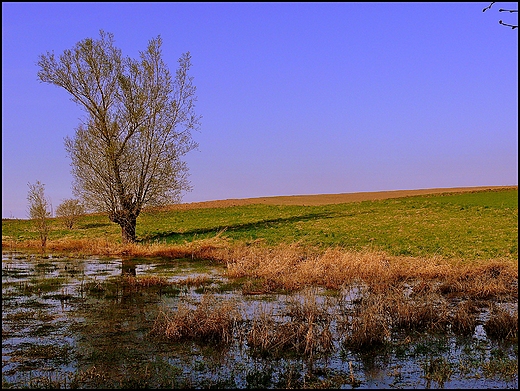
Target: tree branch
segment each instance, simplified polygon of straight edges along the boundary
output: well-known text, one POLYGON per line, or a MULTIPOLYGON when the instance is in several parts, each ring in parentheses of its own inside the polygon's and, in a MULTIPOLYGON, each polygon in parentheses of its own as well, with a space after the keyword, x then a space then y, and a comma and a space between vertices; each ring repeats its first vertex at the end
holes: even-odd
MULTIPOLYGON (((514 29, 518 28, 518 25, 514 25, 506 23, 505 23, 501 20, 499 20, 499 24, 508 27, 512 27, 510 28, 514 29)), ((517 10, 503 9, 501 8, 497 11, 502 12, 516 13, 519 11, 517 10)), ((491 2, 488 6, 483 9, 483 13, 484 12, 492 7, 495 2, 491 2)))
POLYGON ((518 28, 518 25, 513 25, 505 23, 501 20, 499 20, 499 24, 500 24, 507 27, 512 27, 510 28, 514 29, 518 28))
POLYGON ((492 7, 492 5, 496 2, 491 2, 489 6, 484 8, 483 11, 484 12, 492 7))

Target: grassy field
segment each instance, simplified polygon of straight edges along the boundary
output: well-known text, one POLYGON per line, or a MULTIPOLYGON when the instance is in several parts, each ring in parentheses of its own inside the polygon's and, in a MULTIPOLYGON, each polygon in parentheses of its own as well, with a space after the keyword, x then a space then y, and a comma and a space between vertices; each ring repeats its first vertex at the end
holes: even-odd
MULTIPOLYGON (((142 213, 137 222, 137 236, 140 244, 157 244, 184 245, 217 237, 231 244, 252 244, 269 247, 294 243, 323 250, 333 247, 351 251, 383 251, 389 255, 418 257, 435 256, 452 259, 477 260, 500 258, 518 259, 518 188, 508 188, 470 192, 423 195, 398 198, 309 206, 293 205, 250 204, 221 207, 203 207, 167 210, 142 213)), ((48 242, 101 239, 113 243, 120 243, 120 228, 102 215, 88 215, 81 218, 73 230, 66 229, 60 219, 53 219, 48 242)), ((2 219, 2 247, 17 246, 33 242, 37 243, 38 234, 29 220, 2 219)))

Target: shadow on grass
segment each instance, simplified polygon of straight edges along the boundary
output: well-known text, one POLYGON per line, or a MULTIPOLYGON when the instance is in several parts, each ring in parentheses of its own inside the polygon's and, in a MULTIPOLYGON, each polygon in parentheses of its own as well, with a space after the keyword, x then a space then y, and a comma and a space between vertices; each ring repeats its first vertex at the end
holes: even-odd
POLYGON ((88 223, 77 227, 80 229, 88 229, 97 228, 106 227, 111 225, 111 223, 88 223))
POLYGON ((231 225, 221 225, 205 228, 199 228, 181 232, 171 231, 142 236, 138 241, 144 243, 159 241, 173 242, 175 243, 192 240, 196 237, 201 238, 211 237, 216 235, 221 231, 232 232, 240 235, 260 229, 272 228, 278 225, 302 222, 318 219, 325 219, 338 217, 338 213, 326 212, 320 213, 311 213, 303 215, 283 218, 265 219, 253 222, 231 225))

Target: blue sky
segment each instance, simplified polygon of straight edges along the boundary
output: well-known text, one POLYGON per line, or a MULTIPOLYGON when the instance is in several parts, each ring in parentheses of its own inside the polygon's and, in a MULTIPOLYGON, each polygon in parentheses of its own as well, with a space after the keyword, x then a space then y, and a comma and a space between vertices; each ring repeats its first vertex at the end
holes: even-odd
POLYGON ((193 65, 191 71, 198 94, 197 111, 202 116, 200 132, 192 134, 200 147, 186 155, 193 190, 184 194, 183 202, 268 196, 518 184, 518 31, 497 24, 500 19, 518 24, 517 14, 499 13, 498 8, 517 8, 518 3, 497 3, 489 11, 481 12, 490 2, 460 3, 138 3, 18 3, 2 2, 2 217, 27 218, 28 183, 42 182, 54 208, 63 200, 72 197, 70 163, 63 144, 64 137, 72 136, 84 113, 61 88, 37 81, 38 55, 53 51, 58 55, 85 38, 98 38, 100 29, 113 33, 116 44, 126 56, 137 57, 151 38, 163 37, 163 57, 173 73, 181 54, 190 50, 193 65))

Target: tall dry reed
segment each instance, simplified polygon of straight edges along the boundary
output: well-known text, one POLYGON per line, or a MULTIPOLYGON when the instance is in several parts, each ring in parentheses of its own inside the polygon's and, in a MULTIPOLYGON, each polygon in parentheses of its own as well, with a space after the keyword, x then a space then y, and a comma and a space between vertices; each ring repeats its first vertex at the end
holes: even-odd
POLYGON ((499 297, 508 297, 513 298, 518 297, 518 265, 513 265, 510 261, 497 259, 495 260, 482 261, 476 264, 470 265, 463 265, 454 269, 442 282, 440 289, 444 293, 453 296, 463 296, 467 298, 478 299, 487 299, 499 297))

